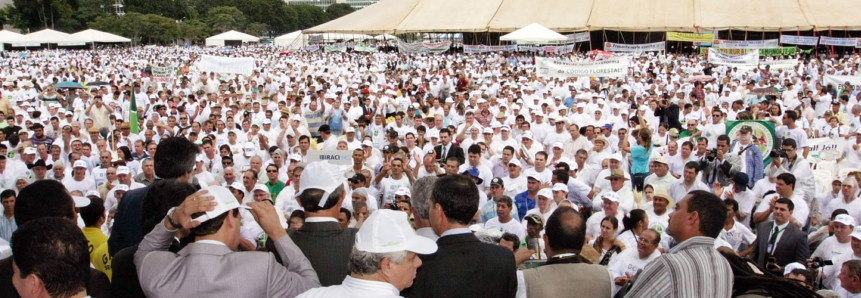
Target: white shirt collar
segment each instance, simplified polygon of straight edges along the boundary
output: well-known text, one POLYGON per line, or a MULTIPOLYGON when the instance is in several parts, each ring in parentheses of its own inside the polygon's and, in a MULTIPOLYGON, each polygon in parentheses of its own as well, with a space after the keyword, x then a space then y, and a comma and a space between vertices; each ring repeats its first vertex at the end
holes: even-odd
POLYGON ((208 244, 221 245, 227 247, 227 245, 222 242, 214 240, 199 240, 194 242, 194 243, 203 244, 208 244))
POLYGON ((352 290, 356 290, 360 291, 364 294, 371 294, 368 292, 376 292, 384 295, 387 294, 391 294, 395 296, 399 296, 399 290, 389 283, 383 282, 366 280, 354 278, 351 276, 347 276, 342 283, 342 286, 346 287, 352 290))
POLYGON ((305 222, 333 222, 337 223, 338 222, 337 219, 330 217, 309 217, 305 219, 305 222))

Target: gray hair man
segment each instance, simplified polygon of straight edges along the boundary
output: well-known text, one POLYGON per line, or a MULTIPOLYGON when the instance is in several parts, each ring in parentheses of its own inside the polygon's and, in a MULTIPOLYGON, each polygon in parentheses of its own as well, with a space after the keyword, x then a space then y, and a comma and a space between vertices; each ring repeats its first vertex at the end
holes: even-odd
POLYGON ((435 176, 428 176, 416 180, 411 187, 411 192, 412 196, 410 197, 412 213, 414 218, 415 227, 417 227, 416 234, 427 238, 436 241, 439 237, 433 230, 430 224, 429 217, 429 202, 434 184, 438 178, 435 176))
POLYGON ((412 285, 417 269, 423 264, 417 254, 431 254, 437 251, 437 246, 435 242, 424 237, 420 237, 414 233, 408 221, 408 215, 399 211, 384 209, 376 212, 371 215, 356 235, 356 242, 350 254, 349 261, 350 274, 338 285, 328 287, 312 289, 298 296, 303 298, 314 297, 394 297, 399 295, 400 291, 412 285))

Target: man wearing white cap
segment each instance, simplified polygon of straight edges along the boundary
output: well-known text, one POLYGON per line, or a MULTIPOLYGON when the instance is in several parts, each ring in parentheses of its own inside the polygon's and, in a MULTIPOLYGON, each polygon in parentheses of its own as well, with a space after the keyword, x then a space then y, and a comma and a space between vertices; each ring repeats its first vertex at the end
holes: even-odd
MULTIPOLYGON (((592 214, 586 222, 587 229, 586 230, 586 238, 587 242, 592 239, 597 238, 600 234, 602 221, 605 217, 610 216, 616 217, 619 222, 621 222, 625 214, 619 210, 620 206, 619 205, 620 200, 618 194, 611 192, 606 192, 601 194, 602 206, 602 211, 597 212, 592 214)), ((621 230, 622 229, 617 229, 617 235, 621 230)))
POLYGON ((851 245, 851 234, 855 234, 853 230, 856 224, 854 218, 847 214, 840 214, 835 217, 832 223, 832 227, 834 235, 827 238, 820 244, 807 261, 808 267, 812 270, 820 270, 823 277, 822 285, 827 288, 831 289, 835 289, 839 288, 839 281, 836 279, 843 261, 850 260, 846 257, 853 255, 853 251, 851 245), (832 260, 833 265, 827 265, 820 268, 815 268, 811 265, 813 260, 818 259, 823 260, 832 260))
POLYGON ((644 185, 652 185, 654 189, 669 189, 670 185, 679 179, 669 173, 669 162, 663 156, 659 156, 652 159, 650 164, 651 174, 645 178, 644 185))
POLYGON ((88 169, 85 161, 81 160, 77 160, 73 165, 72 175, 65 178, 62 182, 66 187, 70 191, 78 190, 84 193, 91 190, 96 190, 96 186, 95 182, 92 177, 87 177, 87 171, 88 169))
POLYGON ((318 297, 334 298, 345 297, 399 297, 400 291, 411 286, 417 270, 423 264, 417 254, 431 254, 437 251, 437 244, 429 239, 416 235, 409 223, 406 215, 402 212, 384 209, 374 213, 366 220, 356 236, 356 243, 350 255, 349 265, 350 273, 340 285, 313 289, 298 296, 303 298, 318 297))
POLYGON ((181 296, 186 297, 233 297, 238 296, 261 297, 291 297, 320 285, 317 275, 308 260, 281 227, 274 207, 269 202, 252 202, 245 206, 241 205, 227 189, 221 186, 214 186, 191 195, 179 206, 171 209, 162 224, 158 224, 141 242, 134 260, 144 293, 151 297, 181 296), (238 212, 241 207, 249 210, 274 244, 283 264, 279 265, 269 253, 249 252, 235 252, 240 242, 241 219, 238 212), (195 241, 176 254, 167 251, 179 228, 190 229, 195 241))
POLYGON ((298 246, 308 257, 320 278, 320 283, 324 286, 336 285, 342 282, 345 276, 350 274, 348 266, 349 256, 355 241, 356 229, 342 229, 337 220, 346 192, 343 185, 346 179, 338 166, 329 164, 325 162, 312 162, 305 167, 303 172, 311 173, 300 178, 296 199, 304 210, 306 218, 305 223, 299 230, 290 230, 288 234, 298 246))

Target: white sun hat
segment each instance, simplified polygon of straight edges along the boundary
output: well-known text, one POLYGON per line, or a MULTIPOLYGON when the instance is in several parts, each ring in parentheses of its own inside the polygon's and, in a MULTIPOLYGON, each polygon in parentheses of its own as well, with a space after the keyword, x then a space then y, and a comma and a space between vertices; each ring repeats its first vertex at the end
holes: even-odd
POLYGON ((419 254, 431 254, 437 251, 437 245, 433 240, 417 235, 408 222, 408 215, 404 212, 385 209, 381 209, 371 214, 361 227, 357 233, 355 246, 357 250, 374 253, 385 253, 403 251, 410 251, 419 254))

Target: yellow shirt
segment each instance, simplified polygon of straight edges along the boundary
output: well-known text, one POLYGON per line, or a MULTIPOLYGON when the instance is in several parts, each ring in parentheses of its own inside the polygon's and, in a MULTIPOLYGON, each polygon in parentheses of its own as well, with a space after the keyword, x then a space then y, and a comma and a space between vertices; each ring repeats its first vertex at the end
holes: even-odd
POLYGON ((93 252, 91 260, 94 268, 106 274, 109 279, 109 281, 112 280, 112 258, 109 253, 108 248, 108 243, 106 242, 101 245, 93 252))
POLYGON ((93 227, 83 227, 82 231, 88 241, 88 251, 90 254, 92 263, 97 263, 95 262, 94 253, 95 249, 108 241, 108 237, 102 233, 101 229, 93 227))

